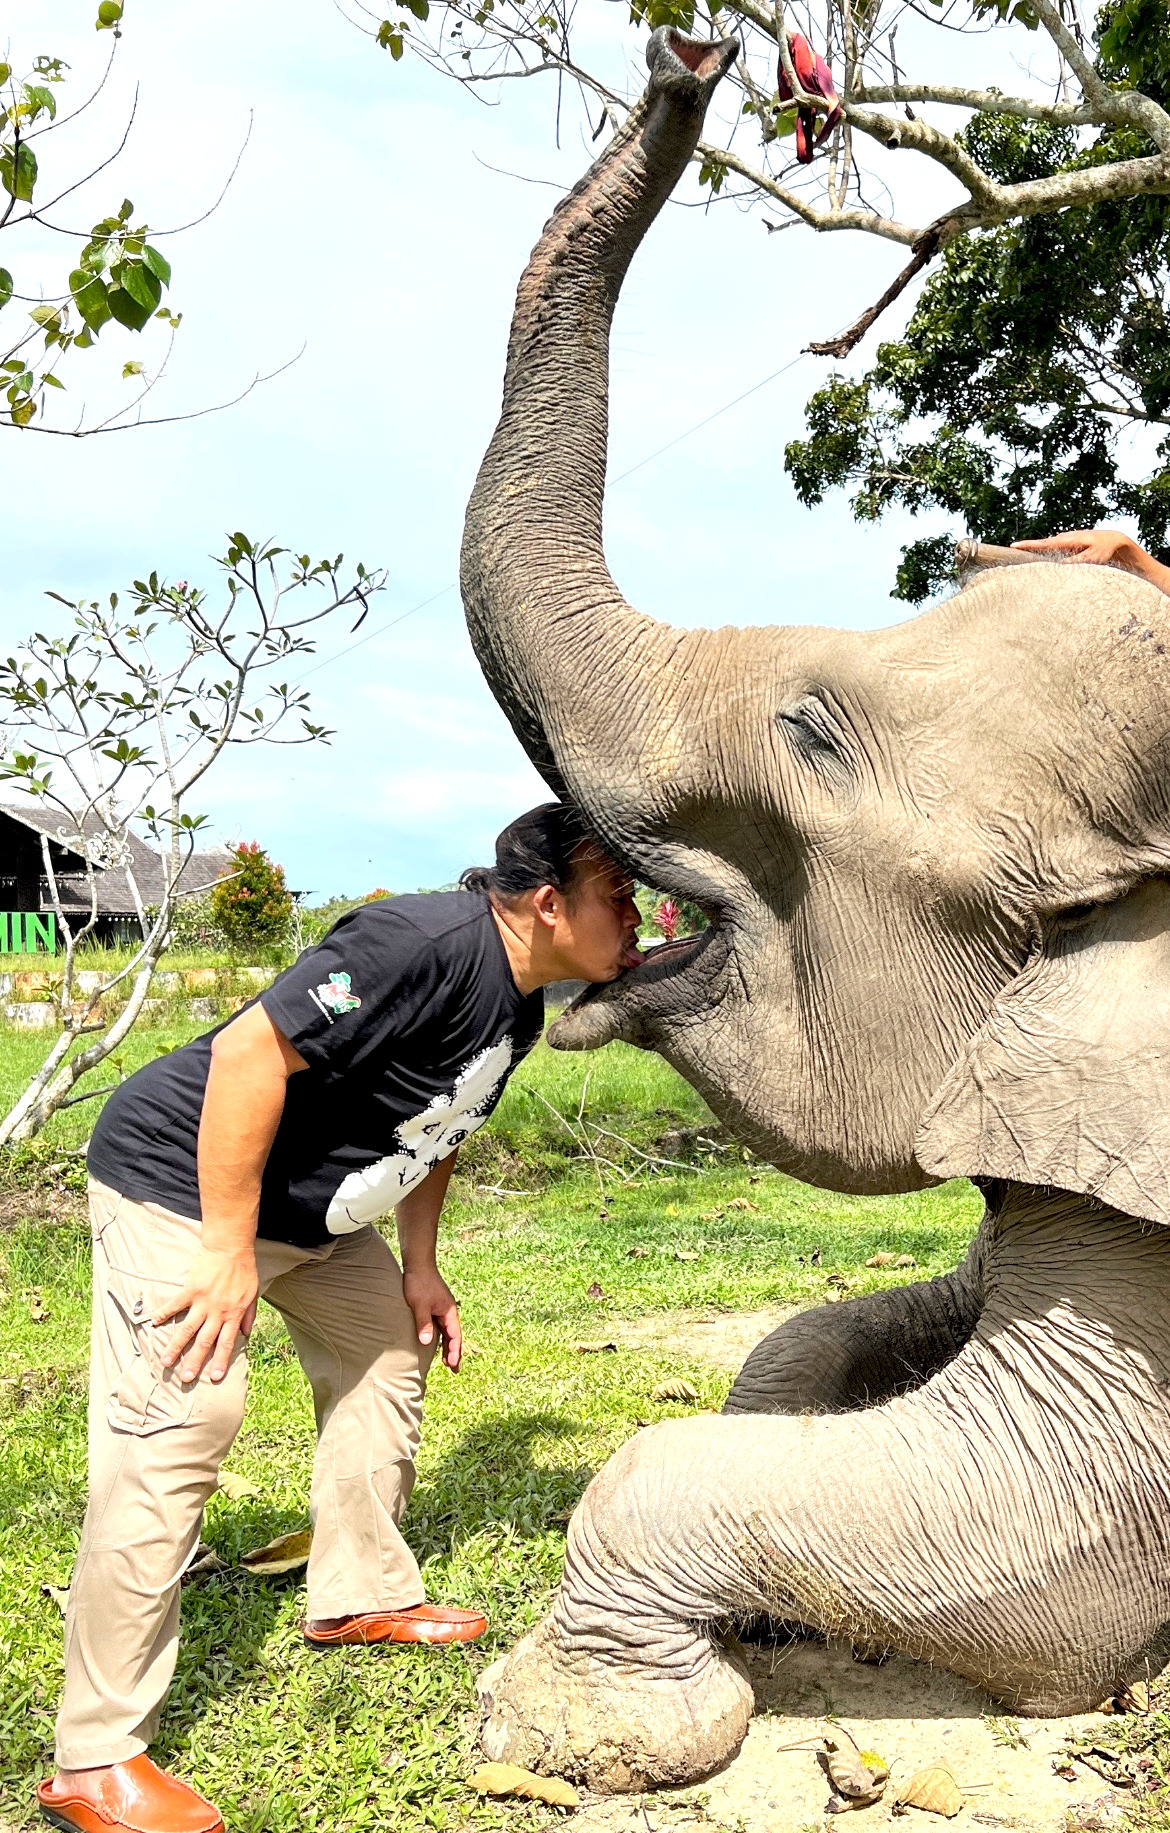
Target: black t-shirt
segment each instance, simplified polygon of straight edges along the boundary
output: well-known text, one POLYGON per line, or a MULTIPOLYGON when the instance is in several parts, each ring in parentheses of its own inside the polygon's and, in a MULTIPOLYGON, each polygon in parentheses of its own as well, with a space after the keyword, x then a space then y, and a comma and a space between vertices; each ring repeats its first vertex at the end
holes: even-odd
MULTIPOLYGON (((487 900, 480 894, 453 892, 382 899, 350 913, 259 996, 267 1014, 309 1064, 288 1080, 285 1108, 263 1176, 258 1234, 310 1248, 389 1214, 400 1199, 490 1115, 512 1070, 532 1047, 543 1024, 543 994, 520 994, 487 900)), ((108 1099, 91 1139, 87 1163, 93 1177, 124 1195, 200 1219, 196 1153, 198 1130, 216 1028, 140 1069, 108 1099)))

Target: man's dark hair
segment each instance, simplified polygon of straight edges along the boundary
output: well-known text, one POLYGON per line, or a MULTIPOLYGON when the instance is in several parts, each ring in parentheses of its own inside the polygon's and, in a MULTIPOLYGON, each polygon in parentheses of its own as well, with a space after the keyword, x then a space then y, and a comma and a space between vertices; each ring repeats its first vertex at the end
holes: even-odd
POLYGON ((506 902, 548 883, 563 892, 569 889, 577 856, 584 846, 600 847, 580 811, 570 804, 554 802, 541 805, 517 817, 497 836, 495 866, 470 868, 461 875, 460 886, 465 890, 494 896, 506 902))

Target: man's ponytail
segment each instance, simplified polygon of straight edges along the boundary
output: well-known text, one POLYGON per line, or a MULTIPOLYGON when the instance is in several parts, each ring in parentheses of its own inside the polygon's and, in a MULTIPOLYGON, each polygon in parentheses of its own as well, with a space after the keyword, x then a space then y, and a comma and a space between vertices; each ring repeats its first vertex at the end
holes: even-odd
POLYGON ((602 849, 588 828, 580 811, 570 804, 553 802, 538 806, 517 818, 497 836, 495 865, 491 867, 476 866, 464 871, 459 882, 463 890, 486 895, 506 903, 545 884, 564 892, 568 889, 578 854, 591 846, 602 849))

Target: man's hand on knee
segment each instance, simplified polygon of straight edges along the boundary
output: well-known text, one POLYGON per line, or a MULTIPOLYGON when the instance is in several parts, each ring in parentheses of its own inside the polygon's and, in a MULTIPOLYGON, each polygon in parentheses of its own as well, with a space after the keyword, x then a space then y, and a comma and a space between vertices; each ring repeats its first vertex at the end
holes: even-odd
POLYGON ((232 1253, 203 1248, 192 1262, 183 1285, 170 1301, 153 1314, 152 1323, 158 1326, 178 1316, 173 1339, 162 1361, 167 1368, 182 1362, 180 1378, 184 1383, 196 1380, 207 1363, 211 1381, 220 1382, 226 1375, 238 1336, 247 1339, 255 1322, 259 1285, 254 1247, 232 1253))
POLYGON ((459 1370, 462 1350, 462 1332, 457 1301, 436 1268, 404 1272, 404 1297, 415 1319, 419 1342, 427 1346, 433 1341, 437 1327, 442 1339, 442 1360, 453 1373, 459 1370))

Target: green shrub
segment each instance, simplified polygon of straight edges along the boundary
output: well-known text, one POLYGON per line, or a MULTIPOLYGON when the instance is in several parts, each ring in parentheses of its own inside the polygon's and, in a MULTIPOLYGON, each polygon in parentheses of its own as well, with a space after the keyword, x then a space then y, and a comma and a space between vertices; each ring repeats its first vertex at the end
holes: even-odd
POLYGON ((172 954, 178 951, 206 951, 218 954, 230 952, 232 944, 213 912, 211 891, 205 891, 196 896, 181 899, 174 910, 169 948, 172 954))
POLYGON ((278 950, 288 937, 293 911, 293 898, 287 886, 283 868, 269 859, 266 851, 255 842, 241 842, 232 852, 233 872, 215 883, 209 898, 211 917, 227 939, 229 946, 238 952, 278 950))

